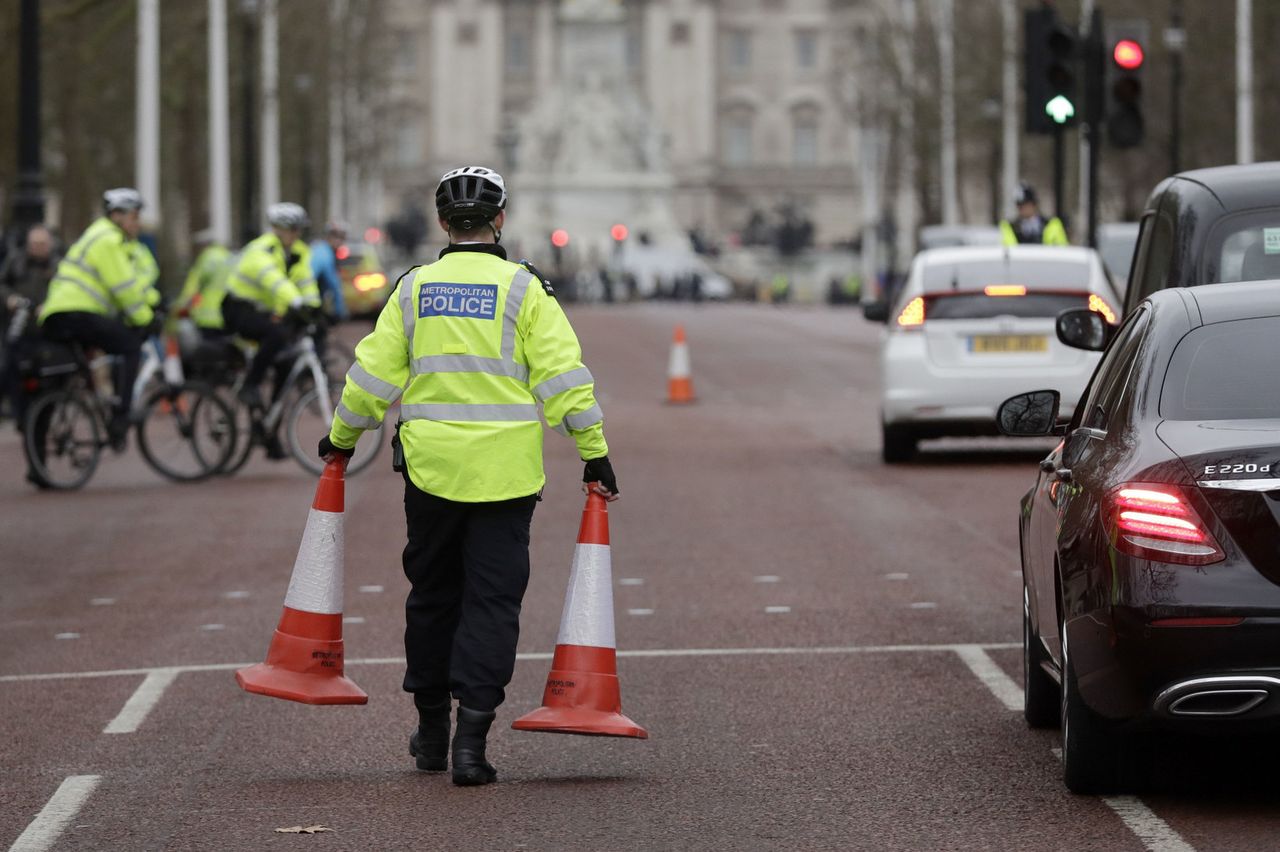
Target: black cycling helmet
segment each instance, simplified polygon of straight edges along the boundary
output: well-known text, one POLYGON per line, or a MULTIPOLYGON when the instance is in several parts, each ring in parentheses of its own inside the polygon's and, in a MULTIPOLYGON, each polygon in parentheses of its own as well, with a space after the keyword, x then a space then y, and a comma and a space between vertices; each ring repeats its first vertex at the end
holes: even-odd
POLYGON ((504 180, 498 172, 482 166, 469 166, 448 171, 442 178, 436 190, 436 208, 439 215, 452 227, 462 231, 469 231, 491 222, 506 206, 507 196, 504 180))
POLYGON ((1015 192, 1014 197, 1014 203, 1018 206, 1029 203, 1034 204, 1038 203, 1036 191, 1032 185, 1026 182, 1020 182, 1018 188, 1015 192))

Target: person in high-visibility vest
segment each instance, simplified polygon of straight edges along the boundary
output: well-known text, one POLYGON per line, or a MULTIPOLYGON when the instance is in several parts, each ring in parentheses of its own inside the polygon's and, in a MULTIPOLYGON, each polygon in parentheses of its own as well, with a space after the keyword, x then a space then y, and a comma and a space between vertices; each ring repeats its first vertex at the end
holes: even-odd
POLYGON ((1061 219, 1055 216, 1047 219, 1040 213, 1036 191, 1029 183, 1021 182, 1014 199, 1017 210, 1016 220, 1002 220, 999 225, 1003 243, 1006 247, 1021 244, 1036 244, 1065 246, 1070 244, 1065 227, 1061 219))
POLYGON ((511 263, 499 243, 507 197, 501 174, 475 165, 447 172, 436 189, 438 220, 450 241, 436 262, 411 269, 400 277, 372 332, 359 343, 329 435, 321 440, 318 454, 327 461, 352 453, 362 431, 378 427, 390 403, 401 400, 398 436, 402 448, 408 540, 402 566, 412 585, 407 604, 405 691, 413 693, 420 720, 409 746, 420 770, 445 770, 449 756, 450 694, 458 700, 456 733, 452 742, 452 781, 459 785, 488 784, 497 776, 485 757, 485 738, 514 670, 520 608, 529 575, 529 526, 545 480, 539 405, 549 427, 573 439, 585 464, 583 480, 607 500, 617 499, 618 487, 609 459, 593 377, 583 363, 578 340, 550 288, 530 263, 511 263))
POLYGON ((188 273, 181 291, 173 307, 175 312, 186 312, 202 333, 212 336, 222 335, 225 323, 222 315, 222 303, 226 295, 226 285, 230 270, 231 255, 228 249, 219 242, 210 228, 195 233, 193 241, 198 253, 188 273))
POLYGON ((49 285, 48 293, 39 313, 39 323, 45 335, 52 340, 82 343, 119 357, 113 381, 118 401, 108 428, 108 438, 116 451, 125 449, 134 382, 140 362, 141 345, 145 335, 158 331, 159 322, 153 309, 157 269, 149 250, 137 242, 143 198, 135 188, 108 189, 103 195, 104 215, 93 222, 67 252, 49 285))
MULTIPOLYGON (((271 230, 246 244, 229 277, 221 311, 225 326, 229 332, 257 342, 258 346, 240 393, 241 401, 258 410, 264 407, 259 388, 266 373, 289 342, 289 329, 283 318, 292 309, 300 309, 309 303, 300 286, 308 282, 314 289, 314 279, 311 274, 309 252, 301 234, 309 224, 306 212, 299 204, 284 202, 268 206, 267 217, 271 230)), ((274 458, 286 455, 276 442, 268 441, 268 455, 274 458)))

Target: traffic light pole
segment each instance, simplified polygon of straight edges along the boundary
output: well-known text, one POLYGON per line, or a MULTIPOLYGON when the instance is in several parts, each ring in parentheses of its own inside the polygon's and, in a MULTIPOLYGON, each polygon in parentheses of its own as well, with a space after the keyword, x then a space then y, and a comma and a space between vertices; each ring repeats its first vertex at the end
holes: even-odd
POLYGON ((17 234, 24 234, 27 226, 44 221, 45 203, 41 166, 40 75, 40 33, 39 0, 22 0, 20 15, 20 28, 18 89, 19 113, 17 125, 18 178, 13 200, 13 216, 12 223, 17 234))
POLYGON ((1063 125, 1055 124, 1053 131, 1053 176, 1055 215, 1062 219, 1065 208, 1065 136, 1063 125))
POLYGON ((1103 82, 1105 56, 1102 11, 1095 7, 1092 13, 1089 32, 1085 45, 1085 102, 1086 132, 1090 153, 1088 167, 1087 246, 1097 248, 1099 175, 1102 156, 1102 137, 1104 86, 1103 82))

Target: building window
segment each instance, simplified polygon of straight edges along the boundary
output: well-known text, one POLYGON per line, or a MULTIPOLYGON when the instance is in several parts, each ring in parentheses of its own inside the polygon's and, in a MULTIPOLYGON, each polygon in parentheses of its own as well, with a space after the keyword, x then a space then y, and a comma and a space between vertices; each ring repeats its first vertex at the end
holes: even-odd
POLYGON ((530 41, 527 33, 519 30, 507 31, 506 38, 506 67, 509 72, 522 72, 528 70, 530 66, 530 41))
POLYGON ((810 30, 799 30, 794 35, 795 57, 797 67, 804 71, 811 71, 816 69, 818 65, 818 33, 810 30))
POLYGON ((750 116, 740 114, 727 117, 723 127, 723 156, 726 164, 734 166, 750 165, 753 159, 752 122, 750 116))
POLYGON ((690 26, 688 21, 676 21, 671 25, 670 36, 670 42, 674 45, 679 45, 688 44, 690 37, 690 26))
POLYGON ((742 72, 751 69, 751 35, 749 31, 743 30, 733 30, 726 35, 726 55, 727 67, 732 71, 742 72))
POLYGON ((818 122, 808 119, 804 119, 797 122, 793 128, 792 151, 792 159, 793 165, 800 167, 818 166, 818 122))

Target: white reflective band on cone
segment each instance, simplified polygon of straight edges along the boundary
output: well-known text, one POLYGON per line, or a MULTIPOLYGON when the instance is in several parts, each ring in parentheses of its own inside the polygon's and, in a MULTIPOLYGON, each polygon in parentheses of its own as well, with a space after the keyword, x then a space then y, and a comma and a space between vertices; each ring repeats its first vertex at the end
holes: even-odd
POLYGON ((578 544, 575 549, 570 580, 565 602, 557 644, 564 645, 616 648, 612 594, 610 546, 597 544, 578 544))
POLYGON ((686 344, 682 343, 675 343, 671 350, 669 364, 669 377, 674 378, 683 378, 689 376, 691 368, 689 356, 686 344))
POLYGON ((293 571, 284 606, 295 610, 321 614, 340 614, 343 608, 343 514, 311 509, 293 571))

